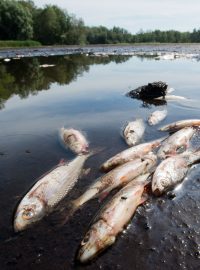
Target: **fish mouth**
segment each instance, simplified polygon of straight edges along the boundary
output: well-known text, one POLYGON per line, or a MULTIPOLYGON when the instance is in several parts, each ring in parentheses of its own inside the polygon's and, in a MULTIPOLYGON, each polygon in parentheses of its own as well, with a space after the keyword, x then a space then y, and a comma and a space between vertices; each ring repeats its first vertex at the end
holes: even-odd
POLYGON ((154 195, 157 196, 161 196, 162 194, 162 193, 157 187, 153 192, 154 195))
POLYGON ((81 249, 78 254, 78 255, 77 259, 81 262, 79 263, 85 264, 89 262, 94 259, 98 252, 98 251, 95 246, 91 247, 88 247, 86 250, 83 246, 81 249))
POLYGON ((16 218, 14 222, 14 226, 13 224, 14 230, 15 232, 19 232, 24 230, 25 229, 26 229, 29 224, 25 223, 23 223, 21 219, 17 218, 16 218))
POLYGON ((87 147, 82 148, 80 152, 85 155, 89 153, 90 151, 89 150, 89 146, 85 146, 87 147))

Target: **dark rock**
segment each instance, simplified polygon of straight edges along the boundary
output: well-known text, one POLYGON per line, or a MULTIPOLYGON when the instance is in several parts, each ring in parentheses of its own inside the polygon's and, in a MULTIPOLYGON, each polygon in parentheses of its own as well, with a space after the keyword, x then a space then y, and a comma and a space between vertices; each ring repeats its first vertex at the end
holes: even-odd
POLYGON ((158 82, 148 83, 148 85, 145 85, 138 88, 134 90, 131 90, 130 92, 125 95, 132 98, 141 99, 152 99, 160 97, 165 97, 165 96, 167 92, 167 88, 168 86, 165 82, 159 81, 158 82))

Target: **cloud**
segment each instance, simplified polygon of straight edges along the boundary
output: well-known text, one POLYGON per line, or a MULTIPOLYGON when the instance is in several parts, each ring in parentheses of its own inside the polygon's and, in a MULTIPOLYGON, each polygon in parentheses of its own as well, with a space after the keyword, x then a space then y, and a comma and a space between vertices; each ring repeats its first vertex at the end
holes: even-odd
POLYGON ((139 0, 141 1, 127 0, 120 1, 112 0, 103 0, 99 1, 89 0, 48 0, 34 0, 35 4, 39 6, 46 4, 55 4, 63 8, 67 9, 69 13, 73 13, 78 17, 82 17, 86 25, 94 26, 103 25, 107 27, 119 26, 125 28, 133 33, 142 28, 145 30, 148 29, 163 29, 191 30, 194 28, 198 28, 198 20, 200 8, 200 0, 193 0, 192 4, 187 0, 167 0, 163 1, 157 0, 139 0))

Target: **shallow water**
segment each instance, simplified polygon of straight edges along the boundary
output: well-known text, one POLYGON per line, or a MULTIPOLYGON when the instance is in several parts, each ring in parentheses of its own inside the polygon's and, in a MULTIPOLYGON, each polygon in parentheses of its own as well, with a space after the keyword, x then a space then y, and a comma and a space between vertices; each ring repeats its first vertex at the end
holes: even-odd
MULTIPOLYGON (((200 95, 199 62, 192 60, 179 59, 172 61, 161 60, 157 61, 151 58, 124 56, 114 56, 100 57, 81 55, 59 56, 15 59, 8 62, 0 62, 0 191, 0 269, 43 269, 138 269, 142 270, 165 269, 199 269, 200 261, 200 200, 199 195, 200 181, 199 177, 200 166, 196 165, 188 174, 188 178, 179 189, 175 190, 176 197, 172 200, 166 195, 158 199, 152 197, 145 206, 140 206, 130 224, 123 234, 119 236, 115 244, 96 259, 86 266, 79 265, 75 260, 76 253, 80 242, 83 237, 88 225, 100 207, 100 203, 95 200, 90 202, 78 212, 62 228, 57 228, 53 215, 46 218, 28 230, 18 234, 13 233, 12 224, 13 213, 19 201, 36 180, 40 176, 57 164, 62 157, 68 160, 75 158, 73 154, 60 145, 58 137, 58 129, 63 126, 78 128, 85 132, 92 148, 103 147, 103 151, 88 160, 86 166, 92 168, 91 174, 80 179, 75 187, 68 196, 68 200, 75 198, 81 194, 94 179, 100 175, 99 166, 104 160, 127 147, 121 136, 121 130, 125 123, 137 117, 147 118, 150 112, 167 106, 169 116, 159 125, 186 118, 199 118, 200 112, 200 95), (173 95, 185 96, 189 100, 169 101, 165 105, 156 106, 126 97, 125 93, 139 86, 158 80, 166 81, 171 87, 175 88, 173 95), (43 68, 43 64, 56 65, 51 67, 43 68)), ((166 134, 157 130, 158 126, 154 127, 148 127, 142 140, 146 141, 160 137, 166 134)))

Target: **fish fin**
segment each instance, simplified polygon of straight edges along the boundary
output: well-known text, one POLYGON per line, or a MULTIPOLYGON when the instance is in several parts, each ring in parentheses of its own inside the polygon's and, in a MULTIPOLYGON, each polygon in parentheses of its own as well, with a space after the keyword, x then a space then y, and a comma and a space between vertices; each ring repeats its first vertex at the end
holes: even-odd
POLYGON ((143 194, 144 196, 152 194, 152 187, 151 189, 152 183, 152 179, 154 172, 154 170, 148 177, 144 183, 144 187, 143 194))
POLYGON ((144 186, 144 190, 143 194, 151 194, 152 192, 151 185, 151 181, 150 181, 144 186))
POLYGON ((67 163, 65 159, 63 158, 61 158, 59 162, 59 165, 63 165, 67 163))
POLYGON ((91 172, 91 168, 86 168, 88 169, 82 169, 81 176, 86 176, 91 172))
POLYGON ((105 150, 107 148, 105 147, 97 147, 93 149, 92 149, 89 154, 89 156, 92 156, 97 154, 105 150))
POLYGON ((149 197, 146 193, 143 193, 143 194, 140 200, 140 204, 142 204, 146 202, 149 197))
POLYGON ((51 215, 50 219, 50 223, 54 226, 59 228, 60 227, 61 227, 68 222, 68 221, 79 208, 74 202, 75 201, 70 201, 72 202, 67 202, 69 203, 65 206, 61 206, 54 210, 51 215))
POLYGON ((99 197, 98 201, 101 202, 108 196, 109 192, 104 192, 100 194, 99 197))
POLYGON ((68 207, 67 206, 68 210, 69 211, 64 211, 61 216, 62 218, 60 222, 59 227, 62 226, 68 222, 68 221, 74 214, 79 208, 78 204, 77 206, 75 202, 76 201, 71 201, 68 207))

